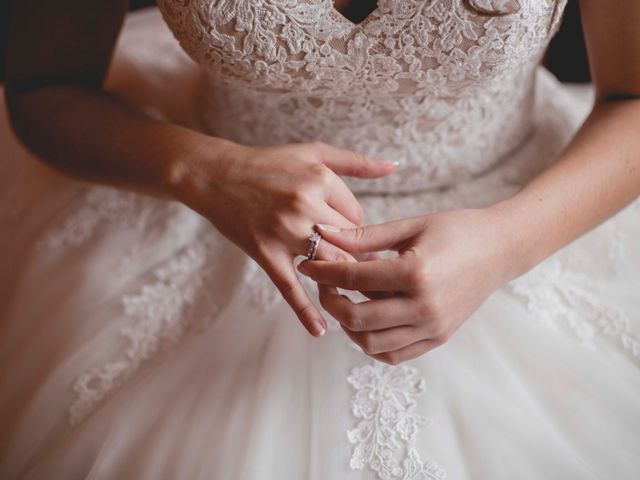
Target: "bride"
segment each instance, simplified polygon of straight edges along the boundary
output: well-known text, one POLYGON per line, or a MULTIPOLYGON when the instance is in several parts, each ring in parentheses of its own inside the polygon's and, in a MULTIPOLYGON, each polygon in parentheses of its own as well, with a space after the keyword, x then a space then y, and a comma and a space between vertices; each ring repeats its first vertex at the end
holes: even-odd
POLYGON ((562 17, 566 0, 375 0, 159 0, 157 9, 124 17, 128 1, 15 1, 7 60, 6 113, 0 131, 0 299, 0 474, 2 478, 189 479, 635 479, 640 465, 640 201, 640 10, 640 2, 580 0, 595 88, 593 93, 561 85, 538 64, 562 17))

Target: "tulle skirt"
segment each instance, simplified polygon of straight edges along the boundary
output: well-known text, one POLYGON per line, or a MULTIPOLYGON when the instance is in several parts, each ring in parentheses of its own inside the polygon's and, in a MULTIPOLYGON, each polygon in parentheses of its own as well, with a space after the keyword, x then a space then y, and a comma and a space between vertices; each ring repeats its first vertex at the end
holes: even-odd
MULTIPOLYGON (((263 272, 204 219, 180 204, 68 179, 44 166, 20 146, 10 131, 3 104, 0 128, 0 474, 1 478, 58 479, 444 479, 634 479, 640 468, 640 202, 635 202, 613 218, 493 294, 446 344, 411 362, 392 367, 367 358, 334 323, 325 337, 313 339, 304 331, 263 272)), ((538 73, 534 132, 514 155, 481 176, 448 189, 417 194, 361 197, 370 223, 446 209, 488 204, 513 194, 529 177, 554 160, 590 111, 590 91, 562 86, 542 69, 538 73)), ((107 86, 152 115, 199 128, 193 93, 198 91, 199 73, 152 10, 128 18, 107 86)))

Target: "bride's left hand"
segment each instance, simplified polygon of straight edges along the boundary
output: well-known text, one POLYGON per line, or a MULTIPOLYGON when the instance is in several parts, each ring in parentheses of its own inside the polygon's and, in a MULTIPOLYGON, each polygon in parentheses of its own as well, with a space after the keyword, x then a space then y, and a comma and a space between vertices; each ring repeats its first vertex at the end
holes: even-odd
POLYGON ((498 209, 487 208, 450 211, 354 229, 339 229, 324 224, 317 227, 324 239, 351 253, 362 253, 394 249, 400 254, 392 258, 358 262, 304 261, 298 269, 319 284, 321 305, 339 321, 347 334, 370 356, 386 363, 395 364, 414 358, 447 341, 462 323, 498 288, 523 272, 523 253, 515 248, 517 233, 498 209), (348 290, 388 292, 380 298, 357 303, 339 294, 336 286, 348 290))

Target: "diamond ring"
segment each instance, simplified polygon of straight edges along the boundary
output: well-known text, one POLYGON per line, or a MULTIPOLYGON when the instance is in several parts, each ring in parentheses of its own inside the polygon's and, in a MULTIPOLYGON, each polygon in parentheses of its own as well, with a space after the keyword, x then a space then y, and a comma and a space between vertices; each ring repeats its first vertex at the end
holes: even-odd
POLYGON ((308 250, 307 257, 310 260, 315 260, 316 255, 317 253, 318 247, 322 238, 320 234, 314 231, 309 237, 309 242, 310 242, 308 250))

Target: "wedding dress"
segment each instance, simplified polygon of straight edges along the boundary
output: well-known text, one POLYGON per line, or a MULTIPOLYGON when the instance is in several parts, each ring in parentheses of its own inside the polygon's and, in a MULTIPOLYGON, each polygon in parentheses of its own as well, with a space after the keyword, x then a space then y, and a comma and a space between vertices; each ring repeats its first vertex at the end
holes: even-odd
MULTIPOLYGON (((3 113, 0 131, 0 299, 0 476, 4 479, 421 479, 633 479, 640 467, 640 201, 493 294, 446 344, 411 362, 392 367, 367 358, 334 323, 324 338, 309 337, 260 268, 201 217, 180 204, 66 178, 43 165, 17 144, 3 113)), ((160 0, 158 9, 128 16, 106 86, 149 114, 246 144, 271 144, 315 139, 401 163, 395 174, 379 181, 349 180, 371 223, 448 209, 486 205, 514 194, 526 181, 555 160, 585 118, 594 99, 591 91, 562 86, 538 64, 561 19, 565 0, 383 0, 363 22, 355 25, 336 11, 330 0, 160 0)))

